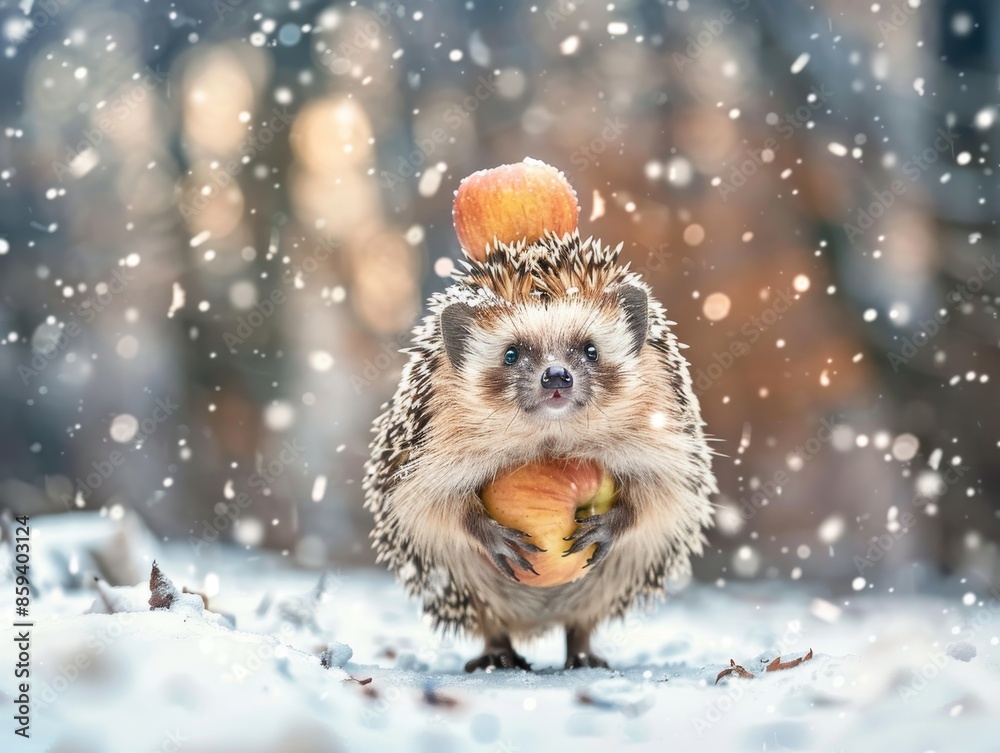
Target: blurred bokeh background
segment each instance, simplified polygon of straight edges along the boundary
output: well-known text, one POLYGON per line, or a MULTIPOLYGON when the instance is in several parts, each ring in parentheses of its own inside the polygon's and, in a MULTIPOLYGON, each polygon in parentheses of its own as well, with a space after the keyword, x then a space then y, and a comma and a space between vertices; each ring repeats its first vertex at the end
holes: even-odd
POLYGON ((372 420, 396 387, 408 333, 430 292, 444 287, 460 253, 449 219, 453 189, 471 171, 532 156, 562 168, 581 196, 581 231, 617 244, 647 278, 677 323, 718 455, 719 520, 694 577, 720 583, 749 578, 826 579, 846 589, 912 581, 915 571, 970 571, 1000 581, 1000 340, 997 238, 1000 71, 1000 7, 986 0, 813 0, 446 2, 336 2, 304 0, 1 0, 0 16, 0 507, 31 514, 88 512, 143 521, 158 537, 191 543, 192 557, 207 557, 224 542, 280 551, 304 567, 372 565, 360 484, 372 420))

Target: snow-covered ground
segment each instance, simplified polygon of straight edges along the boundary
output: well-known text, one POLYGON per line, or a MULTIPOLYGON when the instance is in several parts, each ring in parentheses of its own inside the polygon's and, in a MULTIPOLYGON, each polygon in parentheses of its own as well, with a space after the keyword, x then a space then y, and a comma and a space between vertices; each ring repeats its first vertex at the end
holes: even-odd
POLYGON ((197 559, 187 545, 134 544, 127 556, 148 570, 152 555, 177 586, 208 592, 210 612, 203 611, 200 596, 184 595, 167 611, 149 611, 148 580, 133 588, 74 588, 66 585, 85 573, 103 522, 72 526, 66 519, 53 524, 36 521, 34 561, 40 592, 32 601, 31 740, 14 737, 14 589, 8 574, 0 583, 1 644, 0 703, 5 751, 49 750, 64 753, 202 752, 453 751, 633 750, 962 752, 1000 750, 1000 601, 961 582, 940 584, 933 595, 870 590, 838 599, 823 587, 780 582, 716 586, 692 584, 655 610, 604 627, 595 644, 616 669, 562 671, 563 644, 556 634, 521 648, 538 671, 465 674, 461 666, 480 648, 476 642, 436 636, 388 574, 365 570, 321 573, 293 570, 280 558, 234 549, 197 559), (764 673, 764 665, 779 654, 788 661, 812 648, 815 657, 783 672, 764 673), (757 677, 715 679, 733 658, 757 677), (70 561, 68 581, 52 562, 70 561), (89 543, 72 552, 66 537, 89 543))

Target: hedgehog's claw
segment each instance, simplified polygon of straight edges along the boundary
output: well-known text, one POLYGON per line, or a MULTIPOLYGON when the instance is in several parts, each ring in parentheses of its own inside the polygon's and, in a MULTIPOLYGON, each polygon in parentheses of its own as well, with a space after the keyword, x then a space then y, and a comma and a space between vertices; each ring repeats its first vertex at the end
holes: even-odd
POLYGON ((532 553, 545 551, 536 545, 523 539, 529 535, 512 528, 496 524, 496 536, 488 550, 491 558, 496 565, 511 578, 519 581, 510 562, 515 563, 519 569, 539 575, 530 561, 524 556, 524 552, 532 553))
POLYGON ((585 568, 593 566, 598 564, 606 558, 610 550, 610 546, 607 544, 603 544, 599 543, 594 553, 587 561, 583 567, 585 568))
POLYGON ((516 541, 518 546, 522 549, 530 553, 539 553, 547 551, 531 542, 526 541, 523 539, 530 539, 532 535, 512 528, 501 526, 504 530, 505 534, 511 537, 512 540, 516 541))
POLYGON ((546 551, 529 541, 530 534, 505 526, 486 516, 482 516, 481 520, 473 521, 469 527, 470 532, 480 541, 495 566, 513 580, 519 581, 514 568, 539 575, 525 555, 546 551))
POLYGON ((612 544, 627 524, 627 521, 617 508, 613 508, 606 513, 583 519, 577 520, 578 528, 569 536, 563 540, 573 542, 563 554, 564 557, 584 551, 592 545, 596 545, 595 551, 583 567, 589 567, 598 564, 608 556, 612 544))

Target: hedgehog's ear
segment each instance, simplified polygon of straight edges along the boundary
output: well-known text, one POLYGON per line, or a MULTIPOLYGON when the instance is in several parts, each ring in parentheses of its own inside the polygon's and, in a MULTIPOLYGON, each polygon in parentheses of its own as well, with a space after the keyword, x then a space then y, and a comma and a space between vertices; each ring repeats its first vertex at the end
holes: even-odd
POLYGON ((471 334, 474 316, 474 308, 464 303, 453 303, 445 308, 440 314, 441 330, 444 347, 449 359, 456 370, 460 369, 467 354, 467 342, 471 334))
POLYGON ((649 321, 649 305, 647 293, 637 286, 626 284, 621 287, 618 294, 620 305, 624 312, 633 344, 632 353, 637 354, 641 349, 647 338, 649 321))

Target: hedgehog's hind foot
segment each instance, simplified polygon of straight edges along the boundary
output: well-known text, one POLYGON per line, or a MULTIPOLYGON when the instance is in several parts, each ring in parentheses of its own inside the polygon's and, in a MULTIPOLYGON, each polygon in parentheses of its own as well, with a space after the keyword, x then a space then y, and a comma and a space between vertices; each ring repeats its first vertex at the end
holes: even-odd
POLYGON ((488 642, 482 655, 466 663, 465 668, 466 672, 472 673, 477 669, 482 669, 488 671, 495 669, 519 669, 531 672, 531 665, 520 655, 515 651, 509 638, 505 636, 488 642))
POLYGON ((584 625, 566 625, 566 640, 567 656, 564 669, 593 668, 609 668, 608 662, 603 658, 592 652, 590 641, 593 627, 584 625))

